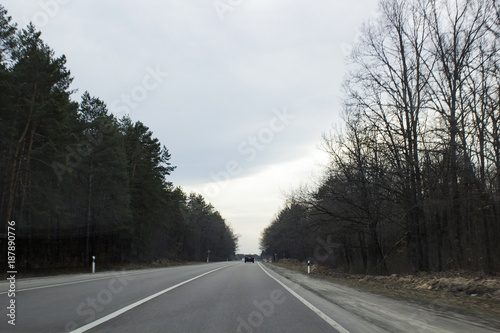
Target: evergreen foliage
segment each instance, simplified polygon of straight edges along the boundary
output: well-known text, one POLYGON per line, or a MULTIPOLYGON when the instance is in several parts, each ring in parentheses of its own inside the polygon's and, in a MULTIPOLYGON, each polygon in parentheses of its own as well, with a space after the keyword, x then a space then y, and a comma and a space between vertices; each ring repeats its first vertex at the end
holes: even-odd
POLYGON ((119 120, 110 114, 104 101, 85 92, 79 103, 72 100, 70 86, 72 78, 64 56, 55 57, 54 52, 41 38, 41 33, 31 24, 20 31, 0 4, 0 204, 2 260, 6 258, 5 248, 7 221, 16 221, 17 250, 18 269, 26 271, 59 267, 82 267, 91 265, 91 256, 96 256, 102 264, 147 263, 162 259, 182 261, 206 260, 200 251, 212 250, 211 260, 225 260, 233 258, 237 240, 230 227, 213 207, 205 202, 203 196, 188 195, 168 181, 168 176, 175 170, 168 149, 160 144, 148 127, 139 121, 134 123, 127 116, 119 120))

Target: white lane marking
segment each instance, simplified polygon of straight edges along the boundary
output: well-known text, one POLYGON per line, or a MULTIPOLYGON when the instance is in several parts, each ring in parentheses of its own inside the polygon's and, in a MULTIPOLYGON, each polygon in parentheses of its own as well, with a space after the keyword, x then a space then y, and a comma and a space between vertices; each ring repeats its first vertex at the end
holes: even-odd
MULTIPOLYGON (((21 289, 17 289, 16 292, 20 292, 33 290, 49 288, 62 286, 80 283, 96 281, 109 279, 141 275, 146 274, 148 274, 156 271, 147 270, 149 271, 143 272, 139 272, 128 274, 122 274, 127 271, 117 271, 116 275, 112 275, 105 277, 97 278, 67 282, 55 284, 51 284, 43 286, 33 287, 29 287, 21 289)), ((6 290, 8 291, 0 292, 0 295, 5 294, 6 294, 10 291, 6 290)), ((170 267, 166 267, 168 268, 164 268, 161 270, 172 268, 170 267)))
MULTIPOLYGON (((123 274, 121 273, 125 271, 118 271, 117 274, 105 277, 82 280, 80 280, 71 282, 67 282, 42 286, 34 287, 30 287, 16 290, 16 292, 26 291, 40 289, 56 287, 80 283, 96 281, 115 278, 134 276, 139 275, 151 273, 151 271, 144 272, 140 272, 129 274, 123 274)), ((4 291, 6 292, 0 292, 0 295, 8 293, 8 291, 4 291)))
POLYGON ((79 333, 84 332, 99 325, 116 317, 130 310, 151 300, 176 288, 193 281, 204 276, 230 266, 223 266, 192 278, 177 284, 136 302, 125 307, 112 313, 97 320, 79 328, 70 332, 71 333, 79 333))
POLYGON ((259 262, 258 264, 261 268, 266 274, 277 282, 282 286, 290 293, 310 309, 317 314, 317 315, 340 333, 351 333, 343 327, 338 323, 329 317, 320 310, 306 300, 295 292, 295 291, 290 288, 266 271, 262 265, 259 262))
MULTIPOLYGON (((49 285, 34 287, 30 287, 16 290, 16 292, 27 291, 31 290, 42 289, 61 286, 74 284, 87 282, 103 280, 107 279, 120 277, 133 276, 143 274, 147 274, 145 273, 135 273, 137 274, 121 275, 115 275, 106 277, 91 279, 75 281, 49 285)), ((0 292, 0 295, 8 293, 8 291, 4 291, 6 292, 0 292)))

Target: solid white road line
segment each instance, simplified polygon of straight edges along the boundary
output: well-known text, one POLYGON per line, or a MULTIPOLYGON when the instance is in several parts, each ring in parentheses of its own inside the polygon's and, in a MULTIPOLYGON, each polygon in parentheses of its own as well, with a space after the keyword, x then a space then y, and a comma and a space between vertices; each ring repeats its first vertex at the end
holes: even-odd
POLYGON ((282 282, 276 278, 266 271, 262 265, 258 263, 261 268, 266 274, 277 282, 282 286, 290 293, 294 296, 305 305, 314 312, 336 330, 340 333, 351 333, 343 327, 338 323, 329 317, 320 310, 299 295, 293 290, 287 286, 282 282))
POLYGON ((209 274, 229 266, 223 266, 200 275, 177 284, 173 286, 152 295, 127 306, 108 315, 90 323, 75 330, 71 331, 71 333, 79 333, 84 332, 99 325, 116 317, 130 310, 151 300, 176 288, 209 274))
MULTIPOLYGON (((144 273, 138 273, 136 274, 120 275, 116 275, 98 278, 84 280, 80 280, 71 282, 67 282, 55 284, 41 286, 35 287, 30 287, 16 290, 16 292, 20 292, 33 290, 49 288, 62 286, 81 283, 96 281, 114 278, 121 277, 129 276, 133 276, 141 274, 146 274, 144 273)), ((0 295, 8 293, 8 291, 4 291, 6 292, 0 292, 0 295)))
MULTIPOLYGON (((65 282, 34 287, 30 287, 18 289, 17 288, 16 292, 21 292, 34 290, 41 289, 50 288, 68 285, 96 281, 116 278, 120 278, 148 274, 153 271, 148 269, 143 271, 131 273, 127 273, 127 271, 116 271, 116 274, 103 277, 99 277, 83 280, 78 280, 70 282, 65 282)), ((0 295, 9 293, 8 289, 7 291, 0 292, 0 295)), ((7 283, 2 282, 8 287, 7 283)), ((155 271, 163 269, 158 269, 154 269, 155 271)), ((168 269, 172 267, 162 268, 168 269)), ((24 282, 26 281, 21 281, 24 282)))
MULTIPOLYGON (((127 273, 127 271, 116 271, 116 274, 110 275, 103 277, 99 277, 83 280, 78 280, 70 282, 65 282, 34 287, 30 287, 18 289, 17 288, 16 292, 20 292, 41 289, 50 288, 68 285, 96 281, 109 279, 116 278, 120 278, 133 276, 147 274, 151 273, 151 270, 146 270, 144 271, 131 273, 127 273)), ((0 295, 9 293, 6 291, 4 292, 0 292, 0 295)), ((57 276, 49 277, 50 278, 57 278, 57 276)), ((18 280, 24 282, 26 281, 18 280)))

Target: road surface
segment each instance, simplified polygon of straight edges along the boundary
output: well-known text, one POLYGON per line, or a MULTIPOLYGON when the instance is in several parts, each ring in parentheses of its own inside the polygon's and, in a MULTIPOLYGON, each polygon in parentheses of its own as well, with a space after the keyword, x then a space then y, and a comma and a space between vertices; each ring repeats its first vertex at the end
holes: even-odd
POLYGON ((343 333, 376 332, 500 332, 459 316, 444 315, 408 303, 392 300, 303 276, 298 284, 278 274, 267 266, 260 263, 225 262, 145 270, 61 276, 57 277, 17 280, 15 298, 6 297, 10 285, 5 282, 0 283, 0 300, 3 308, 0 332, 218 332, 339 332, 343 333), (9 299, 15 299, 15 326, 9 324, 8 309, 9 299))

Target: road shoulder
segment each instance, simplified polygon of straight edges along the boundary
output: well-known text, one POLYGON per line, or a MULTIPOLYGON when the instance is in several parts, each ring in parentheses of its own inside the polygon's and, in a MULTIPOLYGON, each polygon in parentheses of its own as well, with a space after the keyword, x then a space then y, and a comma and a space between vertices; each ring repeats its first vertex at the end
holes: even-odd
POLYGON ((456 329, 466 332, 467 327, 476 332, 500 332, 500 321, 487 316, 483 317, 476 314, 454 311, 441 300, 436 300, 427 303, 423 301, 410 300, 395 294, 387 295, 377 292, 363 290, 362 288, 354 288, 316 276, 310 275, 273 264, 266 263, 265 267, 275 272, 290 281, 299 285, 336 305, 341 307, 376 325, 382 324, 387 325, 383 319, 389 319, 396 324, 383 328, 388 330, 408 328, 402 327, 396 327, 398 322, 413 322, 413 326, 420 327, 420 331, 427 331, 431 332, 434 328, 438 327, 444 331, 448 330, 452 332, 456 329), (386 314, 391 311, 391 315, 386 314))

